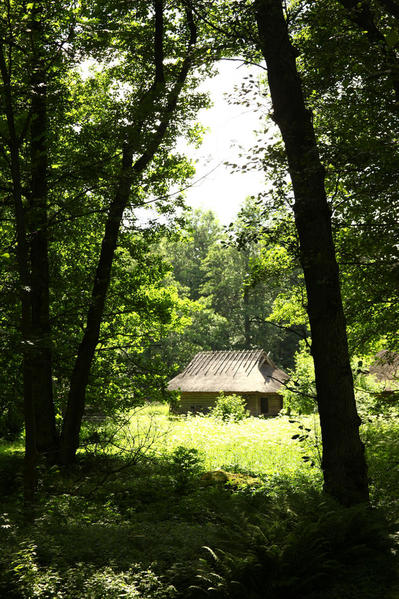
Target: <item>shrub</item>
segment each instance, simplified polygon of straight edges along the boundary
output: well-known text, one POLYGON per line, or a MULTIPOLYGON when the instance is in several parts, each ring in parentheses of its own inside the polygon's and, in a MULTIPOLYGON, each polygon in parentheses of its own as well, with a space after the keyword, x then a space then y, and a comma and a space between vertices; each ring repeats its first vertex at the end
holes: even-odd
MULTIPOLYGON (((317 410, 315 378, 313 360, 306 345, 301 343, 300 349, 295 355, 295 368, 289 372, 290 379, 282 392, 285 412, 289 414, 311 414, 317 410)), ((386 393, 383 383, 376 380, 373 376, 369 376, 363 364, 363 360, 353 357, 351 363, 353 375, 357 409, 363 421, 371 415, 379 415, 387 417, 397 417, 399 410, 399 392, 386 393)))
POLYGON ((233 421, 237 422, 242 420, 249 416, 249 413, 246 409, 246 400, 242 397, 235 394, 225 395, 222 391, 216 401, 215 405, 210 412, 211 416, 222 421, 233 421))
POLYGON ((387 392, 385 388, 385 384, 363 370, 363 362, 359 361, 353 370, 354 374, 356 402, 359 415, 364 423, 369 417, 378 416, 388 419, 393 418, 398 418, 399 412, 399 390, 387 392))
POLYGON ((76 569, 72 569, 67 572, 68 576, 67 581, 71 586, 71 591, 77 594, 65 594, 65 598, 68 597, 89 597, 93 599, 118 599, 122 597, 125 599, 170 599, 176 595, 173 587, 166 586, 159 579, 150 569, 144 569, 138 565, 126 572, 115 572, 112 568, 108 567, 97 571, 87 572, 83 571, 83 574, 76 569), (77 590, 75 585, 78 579, 80 584, 77 590))
POLYGON ((10 441, 16 440, 20 435, 23 429, 24 423, 23 411, 20 405, 11 402, 11 403, 4 405, 0 405, 0 438, 10 441))
POLYGON ((173 452, 171 458, 171 465, 172 475, 175 481, 176 489, 180 492, 187 490, 191 487, 191 484, 203 470, 203 465, 204 459, 196 449, 192 448, 187 448, 183 446, 178 446, 173 452))
POLYGON ((122 597, 126 599, 171 599, 176 596, 175 590, 172 586, 165 584, 155 575, 151 569, 136 565, 127 571, 118 572, 110 567, 98 569, 82 564, 77 568, 70 568, 59 572, 51 568, 38 568, 34 547, 27 546, 17 553, 18 562, 13 562, 10 567, 9 585, 2 587, 0 582, 0 588, 9 599, 80 599, 84 598, 97 599, 118 599, 122 597))
POLYGON ((174 391, 170 391, 169 393, 168 391, 168 400, 171 414, 176 414, 178 411, 180 407, 181 403, 181 397, 179 392, 174 391))

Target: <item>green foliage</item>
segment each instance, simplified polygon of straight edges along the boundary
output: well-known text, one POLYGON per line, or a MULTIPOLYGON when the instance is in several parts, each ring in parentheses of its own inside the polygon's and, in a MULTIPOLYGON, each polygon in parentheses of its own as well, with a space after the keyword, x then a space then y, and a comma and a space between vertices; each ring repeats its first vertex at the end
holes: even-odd
POLYGON ((399 156, 397 150, 391 151, 392 131, 397 131, 398 119, 392 72, 388 65, 393 22, 385 3, 378 3, 378 8, 371 3, 366 3, 379 40, 372 41, 365 28, 354 22, 350 10, 345 8, 345 3, 322 0, 316 3, 299 3, 292 28, 300 57, 299 65, 308 105, 312 109, 320 154, 326 169, 326 185, 333 216, 333 231, 341 273, 342 289, 351 350, 355 353, 373 351, 375 345, 384 337, 386 346, 395 349, 398 337, 397 330, 398 316, 394 290, 398 279, 398 191, 396 183, 399 170, 399 156), (378 73, 378 85, 370 76, 371 72, 378 73))
POLYGON ((178 239, 164 239, 161 244, 161 249, 165 256, 173 266, 174 279, 185 288, 190 298, 196 301, 201 295, 201 287, 203 282, 202 263, 206 258, 210 249, 220 238, 222 231, 221 226, 215 214, 211 211, 202 211, 197 209, 190 214, 185 213, 185 220, 183 228, 178 239))
POLYGON ((175 391, 172 391, 168 392, 168 402, 170 410, 172 414, 177 412, 181 403, 181 397, 179 392, 175 391))
POLYGON ((24 424, 23 412, 19 403, 19 401, 13 398, 14 401, 5 403, 0 412, 0 439, 9 440, 14 440, 18 438, 22 432, 24 424))
POLYGON ((234 394, 226 395, 222 392, 217 398, 214 407, 210 410, 210 415, 214 418, 224 421, 239 422, 250 416, 246 407, 246 400, 241 396, 234 394))
POLYGON ((399 505, 396 498, 392 496, 392 491, 396 492, 399 487, 399 453, 399 420, 397 416, 382 417, 378 415, 362 419, 361 435, 365 445, 368 464, 368 473, 370 481, 370 490, 373 503, 383 509, 385 514, 393 521, 399 519, 399 505))
POLYGON ((288 372, 290 378, 287 384, 282 391, 284 408, 287 413, 306 414, 310 414, 317 411, 316 395, 313 359, 306 345, 302 342, 300 351, 295 354, 295 369, 288 372))
MULTIPOLYGON (((362 421, 366 421, 369 417, 376 416, 397 418, 399 410, 398 393, 394 388, 391 392, 386 392, 384 383, 380 382, 373 376, 368 374, 366 367, 374 358, 369 355, 360 360, 355 356, 351 361, 354 380, 354 387, 357 409, 362 421)), ((290 378, 282 392, 285 413, 291 414, 310 414, 317 411, 316 392, 313 359, 305 342, 301 342, 300 349, 295 355, 295 369, 288 371, 290 378)))
POLYGON ((36 547, 30 543, 21 543, 17 550, 12 556, 12 560, 3 575, 0 588, 9 599, 51 599, 55 597, 62 599, 80 599, 88 597, 95 599, 118 599, 122 596, 127 599, 171 599, 177 595, 172 586, 163 584, 151 569, 144 569, 140 565, 136 565, 125 571, 120 572, 110 567, 97 568, 87 565, 81 564, 77 567, 71 567, 60 573, 51 568, 39 568, 36 547))
MULTIPOLYGON (((19 336, 16 330, 9 325, 17 319, 17 308, 16 297, 13 292, 16 283, 14 277, 11 273, 5 274, 10 265, 4 265, 0 263, 0 269, 4 273, 0 285, 0 295, 1 299, 0 314, 0 328, 1 332, 0 339, 0 439, 15 440, 22 431, 24 423, 23 407, 21 396, 22 382, 20 378, 21 358, 15 350, 19 343, 19 336)), ((2 234, 2 226, 0 222, 0 242, 7 242, 2 234)))
POLYGON ((251 538, 251 548, 248 553, 238 556, 228 551, 214 551, 208 548, 206 558, 201 560, 201 566, 197 577, 198 583, 192 587, 189 597, 195 599, 204 596, 219 599, 260 599, 266 596, 271 599, 338 599, 343 596, 352 599, 377 597, 383 599, 396 577, 395 562, 392 552, 392 541, 389 537, 386 523, 366 506, 344 509, 320 497, 305 493, 288 499, 287 505, 292 511, 288 523, 283 523, 277 510, 258 519, 258 526, 246 531, 251 538), (273 530, 273 518, 277 525, 273 530))
MULTIPOLYGON (((22 394, 19 267, 16 258, 16 228, 15 195, 17 187, 22 189, 22 212, 28 246, 40 231, 43 237, 42 251, 49 259, 49 289, 42 290, 50 299, 49 318, 51 333, 38 332, 51 350, 57 415, 63 415, 71 375, 87 317, 92 289, 101 248, 110 248, 109 241, 102 245, 105 226, 118 184, 123 148, 131 150, 130 162, 135 165, 144 155, 147 168, 128 182, 124 216, 112 269, 112 281, 108 292, 87 393, 88 401, 109 414, 121 407, 126 408, 152 396, 161 399, 169 372, 152 358, 151 348, 172 331, 179 331, 188 311, 173 287, 166 289, 159 284, 167 272, 166 262, 153 250, 161 232, 174 227, 175 211, 182 206, 182 196, 168 193, 171 186, 182 187, 195 172, 188 159, 172 149, 178 136, 185 135, 196 143, 201 130, 195 121, 196 111, 208 104, 207 95, 196 91, 198 82, 207 70, 208 57, 204 55, 191 78, 180 80, 182 64, 188 53, 187 18, 184 6, 164 7, 162 27, 165 84, 154 92, 154 17, 151 3, 140 1, 131 6, 106 0, 76 5, 52 0, 25 4, 10 3, 8 11, 0 11, 0 25, 7 34, 1 53, 3 62, 2 78, 10 65, 9 99, 2 93, 0 99, 0 140, 5 149, 0 159, 0 185, 8 200, 1 207, 0 243, 1 295, 0 427, 13 434, 9 405, 16 405, 22 394), (41 180, 43 196, 38 201, 32 188, 32 144, 31 134, 37 121, 44 122, 40 137, 46 150, 41 180), (12 114, 7 116, 8 99, 15 117, 18 140, 14 148, 18 167, 10 168, 12 114), (37 117, 32 72, 42 80, 39 87, 47 92, 42 97, 42 117, 37 117), (136 214, 137 208, 145 208, 149 197, 154 214, 148 220, 136 214), (173 113, 173 126, 157 130, 160 119, 173 113), (40 17, 40 36, 29 20, 40 17), (171 102, 172 90, 179 92, 176 102, 171 102), (16 181, 15 168, 21 172, 21 181, 16 181), (155 218, 162 214, 162 224, 155 218)), ((197 32, 198 50, 202 39, 200 25, 197 32)), ((26 256, 26 271, 33 266, 26 256)), ((194 68, 195 56, 189 66, 194 68)))
POLYGON ((2 497, 12 496, 17 493, 21 485, 23 473, 19 452, 13 455, 10 450, 14 447, 7 442, 7 445, 1 446, 0 456, 0 493, 2 497))
MULTIPOLYGON (((263 268, 262 258, 265 248, 258 240, 254 230, 262 225, 256 221, 260 211, 253 199, 247 197, 237 218, 226 231, 222 231, 213 213, 196 210, 191 214, 186 214, 179 240, 165 238, 160 244, 162 252, 171 265, 173 271, 165 280, 165 286, 176 285, 180 293, 197 300, 197 309, 191 312, 191 322, 184 331, 171 334, 163 343, 161 354, 175 371, 187 364, 187 356, 192 356, 199 351, 227 349, 225 347, 241 348, 265 347, 271 354, 276 362, 285 366, 290 364, 297 341, 297 336, 271 324, 268 320, 275 299, 284 287, 292 285, 283 265, 283 253, 275 253, 274 257, 270 256, 269 263, 276 265, 267 273, 262 270, 262 276, 251 276, 251 272, 263 268)), ((267 216, 260 214, 261 221, 267 221, 267 216)))
POLYGON ((385 391, 385 384, 377 380, 374 376, 367 374, 362 368, 363 361, 357 361, 361 366, 355 370, 355 393, 358 412, 363 422, 367 421, 370 417, 378 417, 388 419, 396 419, 399 415, 399 393, 397 389, 389 391, 385 391))
POLYGON ((204 459, 197 449, 178 446, 173 451, 170 457, 171 468, 171 472, 176 484, 176 490, 179 492, 185 492, 191 487, 195 480, 204 469, 204 459))

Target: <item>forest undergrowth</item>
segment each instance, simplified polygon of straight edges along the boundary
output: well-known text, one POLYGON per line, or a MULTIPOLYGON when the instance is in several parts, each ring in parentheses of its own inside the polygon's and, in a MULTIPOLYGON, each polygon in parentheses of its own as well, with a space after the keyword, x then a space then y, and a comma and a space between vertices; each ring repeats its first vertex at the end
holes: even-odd
POLYGON ((204 416, 170 417, 165 406, 146 406, 115 424, 85 427, 86 446, 73 469, 66 471, 55 468, 41 471, 36 504, 28 515, 22 504, 22 447, 17 444, 2 444, 0 454, 0 490, 3 498, 0 526, 0 597, 30 599, 97 599, 120 598, 150 599, 215 597, 220 598, 354 598, 381 597, 395 599, 398 595, 397 581, 399 457, 399 420, 373 417, 361 427, 369 464, 372 506, 342 508, 322 494, 318 434, 315 417, 248 418, 240 422, 222 422, 204 416))

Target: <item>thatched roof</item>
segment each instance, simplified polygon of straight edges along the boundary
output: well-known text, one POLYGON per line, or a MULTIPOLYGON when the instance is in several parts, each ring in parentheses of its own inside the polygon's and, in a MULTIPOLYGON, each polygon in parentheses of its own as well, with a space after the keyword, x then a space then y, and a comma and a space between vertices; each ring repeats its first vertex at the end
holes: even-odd
POLYGON ((283 382, 288 379, 288 375, 283 371, 277 368, 267 354, 262 350, 243 350, 241 351, 211 351, 198 353, 187 366, 184 371, 171 380, 168 385, 168 390, 176 390, 184 392, 216 392, 249 393, 253 392, 266 393, 277 393, 283 382))
POLYGON ((370 374, 374 376, 381 382, 386 384, 388 388, 395 387, 394 381, 399 382, 399 354, 388 350, 382 350, 376 354, 374 362, 371 365, 369 369, 370 374))

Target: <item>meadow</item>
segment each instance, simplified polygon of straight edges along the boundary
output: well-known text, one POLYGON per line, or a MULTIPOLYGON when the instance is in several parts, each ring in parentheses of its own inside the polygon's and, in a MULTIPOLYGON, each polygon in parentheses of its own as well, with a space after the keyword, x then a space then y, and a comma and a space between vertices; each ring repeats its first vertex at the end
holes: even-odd
POLYGON ((42 472, 36 506, 27 518, 21 500, 22 447, 17 444, 1 445, 0 483, 3 500, 0 528, 0 597, 30 599, 114 599, 219 598, 277 599, 394 598, 398 596, 396 562, 398 518, 397 491, 399 487, 399 421, 374 417, 364 424, 362 433, 366 444, 371 480, 372 509, 364 506, 344 509, 323 495, 320 468, 320 443, 316 417, 278 417, 270 419, 249 418, 239 422, 222 422, 205 416, 171 417, 166 405, 148 405, 120 418, 117 422, 85 426, 85 445, 73 470, 42 472))
POLYGON ((168 405, 155 404, 139 409, 131 414, 128 421, 121 431, 119 440, 127 446, 143 442, 150 430, 151 450, 157 456, 172 454, 179 446, 195 449, 201 456, 205 470, 225 469, 229 471, 251 473, 257 475, 290 477, 298 475, 311 476, 310 463, 320 465, 321 447, 320 435, 317 416, 298 417, 290 418, 286 416, 266 419, 251 417, 238 422, 225 422, 199 414, 182 417, 170 417, 168 405))

